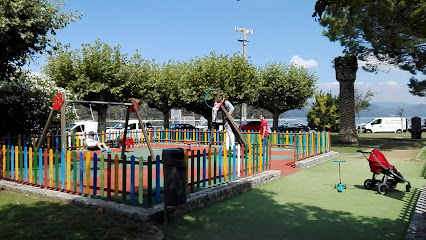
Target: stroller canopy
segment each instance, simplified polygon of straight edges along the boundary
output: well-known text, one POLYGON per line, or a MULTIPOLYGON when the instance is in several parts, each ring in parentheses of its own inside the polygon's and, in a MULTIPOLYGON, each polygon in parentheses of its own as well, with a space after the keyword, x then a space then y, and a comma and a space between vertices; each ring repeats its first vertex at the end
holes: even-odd
POLYGON ((388 162, 386 158, 380 151, 376 150, 372 150, 372 152, 369 157, 368 159, 371 172, 376 173, 378 173, 385 169, 383 168, 393 168, 393 166, 388 162))

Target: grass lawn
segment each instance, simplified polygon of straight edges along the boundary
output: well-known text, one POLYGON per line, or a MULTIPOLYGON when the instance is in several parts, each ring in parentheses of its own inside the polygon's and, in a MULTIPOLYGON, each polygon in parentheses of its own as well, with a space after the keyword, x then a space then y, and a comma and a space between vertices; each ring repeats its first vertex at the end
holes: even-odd
MULTIPOLYGON (((361 134, 359 146, 340 145, 336 141, 336 135, 332 135, 332 150, 340 153, 340 159, 346 161, 342 166, 342 180, 348 187, 340 194, 333 188, 338 181, 338 164, 331 161, 290 175, 252 190, 248 192, 181 217, 173 221, 162 230, 171 239, 338 239, 403 239, 420 189, 426 181, 426 151, 420 151, 426 142, 394 140, 397 134, 361 134), (371 176, 367 161, 355 150, 360 149, 367 150, 378 145, 392 165, 396 166, 413 185, 411 193, 405 193, 405 185, 400 185, 386 195, 381 195, 374 191, 364 190, 363 181, 371 176)), ((81 207, 49 199, 0 190, 0 239, 154 239, 155 229, 138 222, 90 208, 81 207)))
POLYGON ((380 136, 373 134, 359 136, 361 140, 359 146, 340 145, 336 143, 336 136, 333 135, 332 150, 342 153, 339 159, 347 161, 342 166, 342 182, 348 186, 341 194, 334 189, 335 184, 339 182, 338 175, 338 164, 331 161, 293 174, 262 186, 240 195, 189 214, 175 220, 163 229, 165 234, 172 239, 346 239, 403 239, 407 230, 412 212, 421 188, 426 182, 425 165, 426 153, 419 154, 425 142, 418 142, 394 140, 393 135, 387 136, 380 136), (395 165, 411 183, 413 187, 411 193, 406 193, 404 184, 399 185, 385 195, 380 195, 375 191, 363 189, 363 181, 372 176, 367 161, 355 150, 360 149, 367 150, 375 146, 379 146, 391 164, 395 165))
POLYGON ((96 209, 81 207, 54 200, 2 190, 0 190, 0 239, 8 240, 15 239, 153 239, 156 232, 154 229, 139 222, 132 221, 127 218, 99 211, 96 209))

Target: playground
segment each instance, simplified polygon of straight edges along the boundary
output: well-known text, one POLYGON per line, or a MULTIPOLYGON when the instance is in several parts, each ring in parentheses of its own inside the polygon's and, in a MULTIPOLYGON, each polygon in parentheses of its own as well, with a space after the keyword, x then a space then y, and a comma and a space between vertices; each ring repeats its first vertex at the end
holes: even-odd
MULTIPOLYGON (((112 154, 106 154, 102 151, 88 151, 82 144, 85 135, 70 136, 65 133, 55 136, 46 134, 50 118, 42 135, 30 144, 25 136, 4 139, 0 153, 0 178, 7 180, 47 189, 146 208, 163 202, 165 186, 162 153, 165 149, 182 148, 184 155, 184 193, 190 194, 270 170, 280 170, 282 178, 231 198, 177 218, 163 228, 165 234, 172 239, 244 239, 248 238, 285 239, 329 239, 331 235, 338 239, 400 239, 405 236, 416 202, 424 183, 426 153, 420 151, 421 142, 367 140, 358 147, 370 149, 378 145, 411 183, 411 191, 407 193, 401 184, 384 195, 364 188, 363 182, 372 176, 367 162, 353 147, 344 146, 337 149, 342 159, 338 161, 330 161, 305 170, 296 169, 295 162, 330 152, 332 140, 330 134, 325 132, 307 133, 282 133, 272 132, 268 141, 263 142, 258 132, 240 132, 222 104, 219 109, 223 113, 239 143, 232 148, 226 149, 224 143, 227 132, 213 130, 207 131, 145 130, 136 103, 133 98, 127 105, 129 114, 134 107, 141 128, 140 132, 129 132, 124 127, 121 148, 112 149, 112 154), (418 153, 405 159, 408 149, 418 153), (345 188, 335 189, 338 183, 344 184, 345 188)), ((104 139, 106 133, 98 133, 97 137, 104 139)), ((62 109, 54 103, 55 111, 62 109)), ((126 127, 129 119, 127 114, 126 127)))
MULTIPOLYGON (((341 153, 340 158, 347 160, 341 165, 342 181, 348 187, 339 193, 334 187, 339 181, 338 164, 332 161, 301 171, 292 174, 254 189, 246 193, 188 214, 173 221, 163 228, 164 234, 172 239, 303 239, 404 239, 420 191, 425 183, 426 173, 426 152, 421 152, 423 144, 403 141, 389 141, 382 146, 383 152, 390 162, 396 166, 412 184, 411 192, 405 192, 404 184, 399 185, 384 195, 372 190, 366 190, 363 185, 364 180, 372 176, 366 160, 355 150, 358 148, 345 146, 332 149, 341 153)), ((383 140, 364 140, 360 147, 371 147, 373 142, 377 143, 383 140)))

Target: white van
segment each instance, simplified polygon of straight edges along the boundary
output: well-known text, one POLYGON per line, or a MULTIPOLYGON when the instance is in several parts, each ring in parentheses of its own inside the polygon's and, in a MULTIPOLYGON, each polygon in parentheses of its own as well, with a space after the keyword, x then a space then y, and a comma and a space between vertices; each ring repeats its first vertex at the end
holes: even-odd
POLYGON ((67 132, 76 133, 89 133, 90 131, 97 132, 98 126, 98 122, 92 121, 79 121, 70 125, 66 130, 67 132))
MULTIPOLYGON (((106 130, 106 136, 105 141, 108 141, 113 140, 118 138, 124 133, 124 129, 125 123, 123 120, 122 122, 118 122, 115 126, 111 128, 106 130)), ((132 131, 136 134, 136 138, 140 138, 140 136, 142 133, 142 131, 134 131, 137 130, 142 130, 139 126, 139 121, 137 120, 129 120, 128 125, 128 131, 132 131)), ((151 122, 143 121, 145 125, 146 129, 152 129, 153 127, 151 122)))
POLYGON ((369 133, 382 132, 391 132, 400 133, 407 130, 407 120, 406 118, 394 117, 383 117, 379 118, 376 118, 363 126, 363 132, 369 133))

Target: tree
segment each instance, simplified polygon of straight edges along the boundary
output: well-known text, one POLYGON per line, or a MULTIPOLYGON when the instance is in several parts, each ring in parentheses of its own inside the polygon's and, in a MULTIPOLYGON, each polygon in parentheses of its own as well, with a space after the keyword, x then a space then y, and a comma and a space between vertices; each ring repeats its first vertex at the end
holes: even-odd
POLYGON ((415 78, 416 77, 411 77, 409 81, 409 82, 408 86, 410 90, 408 91, 413 95, 422 97, 426 96, 426 80, 421 81, 415 78))
POLYGON ((345 55, 357 56, 359 60, 363 60, 369 63, 363 68, 366 70, 377 71, 379 66, 384 63, 390 64, 413 73, 420 72, 426 74, 426 50, 424 45, 426 38, 426 16, 424 13, 426 9, 426 3, 423 1, 379 0, 374 1, 366 0, 318 0, 317 4, 323 6, 315 11, 322 10, 324 15, 320 21, 321 25, 328 28, 324 33, 331 41, 339 41, 344 48, 345 55))
POLYGON ((308 125, 312 129, 335 131, 339 129, 340 122, 339 105, 339 99, 336 95, 335 97, 331 92, 325 93, 321 91, 315 94, 315 101, 312 106, 312 108, 308 111, 307 116, 308 125))
POLYGON ((359 90, 355 89, 355 112, 357 116, 359 125, 361 124, 360 119, 360 112, 364 111, 368 111, 370 110, 369 108, 371 105, 370 101, 374 96, 375 95, 370 89, 363 95, 359 90))
MULTIPOLYGON (((137 53, 130 58, 125 54, 121 53, 119 44, 113 48, 97 39, 94 45, 86 44, 82 44, 82 49, 69 50, 65 47, 61 47, 54 55, 47 58, 47 64, 43 70, 61 87, 68 89, 75 94, 77 99, 91 101, 122 102, 128 102, 130 97, 138 98, 140 93, 140 83, 146 81, 149 75, 149 64, 137 53)), ((103 132, 106 128, 106 121, 107 105, 93 105, 92 107, 98 114, 98 130, 103 132)))
POLYGON ((331 41, 339 41, 344 48, 344 56, 335 59, 336 78, 340 83, 340 94, 342 114, 341 127, 339 134, 339 142, 356 143, 357 137, 355 130, 353 107, 354 103, 353 96, 353 83, 356 79, 357 59, 366 60, 367 64, 364 69, 370 71, 377 71, 382 63, 387 63, 408 71, 412 73, 420 72, 425 74, 425 64, 426 60, 425 47, 426 24, 424 11, 426 7, 424 1, 379 0, 375 1, 361 0, 317 0, 314 15, 319 15, 321 25, 328 28, 324 33, 331 41))
MULTIPOLYGON (((206 92, 210 89, 217 88, 221 89, 222 96, 226 96, 234 106, 243 103, 249 103, 256 99, 258 95, 256 78, 257 74, 256 67, 243 57, 236 54, 231 56, 225 55, 218 55, 213 52, 209 55, 202 58, 194 58, 189 61, 187 78, 185 79, 183 91, 184 101, 184 107, 189 110, 203 115, 209 122, 209 128, 211 125, 211 109, 206 106, 204 97, 206 92)), ((215 92, 207 96, 208 103, 212 106, 215 96, 215 92)))
POLYGON ((273 114, 273 127, 278 130, 278 120, 281 113, 294 109, 300 109, 306 105, 308 99, 313 96, 315 89, 315 84, 317 80, 317 77, 306 69, 302 67, 297 67, 293 65, 288 66, 283 64, 274 62, 259 68, 259 86, 258 88, 259 96, 254 105, 265 109, 269 111, 273 114))
POLYGON ((52 103, 53 96, 58 92, 64 92, 64 89, 56 87, 53 81, 46 76, 38 73, 32 73, 20 72, 9 81, 0 82, 0 109, 3 114, 2 120, 2 124, 0 124, 0 136, 4 136, 7 134, 15 135, 20 134, 39 134, 44 126, 49 114, 52 103))
POLYGON ((36 54, 43 52, 52 43, 51 35, 55 35, 57 30, 63 28, 68 24, 74 21, 81 16, 77 12, 71 13, 65 13, 60 11, 63 6, 63 1, 55 0, 0 0, 0 81, 5 80, 21 66, 25 64, 30 57, 36 54))
POLYGON ((182 92, 183 83, 185 80, 188 69, 187 64, 183 62, 176 62, 170 61, 161 65, 157 64, 151 64, 151 77, 147 81, 143 83, 142 92, 143 100, 147 103, 149 107, 155 108, 163 113, 164 124, 163 125, 164 129, 169 129, 170 110, 182 106, 183 97, 182 92))

